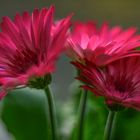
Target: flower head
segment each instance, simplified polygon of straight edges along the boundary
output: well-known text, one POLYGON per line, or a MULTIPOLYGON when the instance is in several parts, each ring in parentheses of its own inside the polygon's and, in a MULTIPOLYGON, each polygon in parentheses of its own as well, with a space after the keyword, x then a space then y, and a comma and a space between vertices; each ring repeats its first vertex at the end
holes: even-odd
POLYGON ((7 17, 4 17, 1 24, 0 41, 0 82, 2 86, 1 91, 0 97, 3 97, 5 90, 9 88, 12 88, 19 85, 27 85, 30 79, 34 77, 38 77, 43 76, 49 74, 53 72, 55 68, 55 63, 57 59, 60 54, 64 49, 63 45, 67 36, 66 33, 70 25, 70 16, 55 23, 53 19, 54 12, 54 8, 53 6, 48 9, 44 8, 40 11, 36 8, 31 15, 28 12, 24 12, 22 15, 16 14, 14 21, 7 17))
POLYGON ((131 107, 140 110, 140 56, 134 56, 130 57, 127 57, 116 61, 111 63, 103 68, 99 68, 92 64, 88 62, 86 62, 86 66, 78 62, 73 62, 74 65, 81 71, 80 76, 77 78, 87 84, 82 87, 89 90, 93 92, 95 95, 104 97, 107 105, 112 107, 116 105, 119 105, 125 107, 131 107))
POLYGON ((98 66, 103 66, 107 64, 123 57, 137 55, 136 47, 140 46, 140 37, 139 35, 135 35, 136 29, 137 28, 132 27, 126 30, 122 30, 122 28, 118 26, 112 27, 114 28, 109 28, 108 24, 104 23, 100 28, 97 28, 96 24, 93 22, 89 22, 87 23, 76 23, 75 22, 73 31, 71 32, 66 44, 67 50, 67 54, 74 60, 79 61, 83 63, 87 60, 92 62, 93 63, 98 66))

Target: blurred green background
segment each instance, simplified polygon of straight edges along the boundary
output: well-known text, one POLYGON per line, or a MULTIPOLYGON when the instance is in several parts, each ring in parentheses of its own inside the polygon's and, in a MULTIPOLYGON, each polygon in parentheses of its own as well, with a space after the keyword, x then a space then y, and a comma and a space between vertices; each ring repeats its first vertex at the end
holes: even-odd
MULTIPOLYGON (((70 13, 74 13, 73 20, 80 20, 84 21, 89 20, 95 20, 100 24, 105 21, 109 22, 111 26, 118 24, 125 28, 131 26, 136 26, 139 30, 140 24, 140 0, 73 0, 0 0, 0 19, 4 16, 10 16, 12 19, 17 12, 21 13, 26 10, 32 12, 34 8, 38 8, 47 7, 54 4, 56 8, 55 17, 57 19, 65 17, 70 13)), ((20 90, 14 91, 10 94, 2 101, 0 103, 1 116, 0 127, 0 140, 44 140, 46 139, 51 140, 50 127, 46 122, 46 118, 49 114, 46 114, 47 104, 45 96, 43 92, 39 90, 24 89, 20 90), (48 134, 46 137, 46 131, 48 134)), ((75 140, 74 134, 75 130, 74 128, 80 95, 78 92, 79 83, 74 80, 75 72, 73 67, 69 63, 69 59, 63 55, 59 60, 57 64, 57 68, 56 72, 53 76, 52 90, 54 92, 57 109, 58 122, 59 126, 58 129, 61 133, 60 134, 60 140, 75 140)), ((107 115, 107 110, 104 106, 104 101, 100 98, 96 99, 94 96, 89 93, 86 113, 85 120, 85 125, 84 140, 102 140, 103 131, 107 115)), ((118 118, 116 122, 116 131, 115 133, 116 139, 113 140, 140 140, 140 112, 130 109, 125 111, 118 114, 118 118)))

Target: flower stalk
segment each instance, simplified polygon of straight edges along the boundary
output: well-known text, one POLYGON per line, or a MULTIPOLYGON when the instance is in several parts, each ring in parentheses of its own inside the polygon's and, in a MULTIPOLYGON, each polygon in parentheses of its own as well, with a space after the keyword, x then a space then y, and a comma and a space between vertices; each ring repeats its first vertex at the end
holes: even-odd
POLYGON ((114 124, 117 112, 113 111, 110 110, 108 116, 105 128, 104 133, 104 140, 111 140, 112 134, 114 130, 113 131, 114 127, 114 124))
POLYGON ((44 89, 47 97, 49 110, 50 119, 52 132, 52 140, 57 140, 58 138, 57 128, 56 121, 56 113, 54 101, 53 96, 52 94, 49 86, 46 86, 44 89))
POLYGON ((86 108, 87 96, 87 90, 83 90, 85 91, 81 94, 80 105, 79 105, 78 120, 78 127, 77 130, 78 128, 77 140, 83 140, 84 126, 84 120, 86 108))

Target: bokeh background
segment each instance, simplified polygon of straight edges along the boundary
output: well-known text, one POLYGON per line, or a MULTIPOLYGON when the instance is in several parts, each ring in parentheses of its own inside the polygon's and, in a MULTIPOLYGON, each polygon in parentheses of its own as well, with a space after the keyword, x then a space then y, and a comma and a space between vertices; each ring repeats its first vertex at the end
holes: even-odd
MULTIPOLYGON (((84 21, 91 20, 97 21, 100 26, 104 21, 108 21, 111 26, 118 24, 125 28, 131 26, 135 26, 138 28, 138 32, 140 32, 140 0, 0 0, 0 19, 4 16, 10 16, 12 19, 17 12, 21 13, 27 10, 32 12, 34 8, 41 8, 51 6, 49 5, 54 4, 56 8, 55 17, 57 19, 65 17, 70 14, 74 12, 73 20, 80 20, 84 21)), ((2 101, 0 101, 0 111, 1 115, 0 126, 0 140, 45 140, 45 139, 51 140, 51 136, 50 132, 49 125, 50 124, 46 125, 46 120, 45 115, 48 116, 46 113, 47 108, 47 104, 44 93, 42 91, 30 89, 23 89, 14 91, 10 94, 2 101), (49 134, 46 139, 46 133, 47 131, 49 134)), ((61 133, 60 140, 76 140, 74 127, 75 125, 76 116, 80 94, 78 87, 80 84, 74 80, 75 72, 74 68, 69 64, 69 60, 66 56, 62 55, 57 64, 57 68, 56 72, 53 76, 53 82, 51 86, 55 97, 57 109, 58 122, 59 126, 58 129, 61 133)), ((104 105, 104 102, 102 98, 97 99, 89 92, 86 114, 85 119, 85 125, 84 140, 102 140, 103 131, 107 114, 107 109, 104 105)), ((132 109, 128 109, 123 112, 118 113, 118 118, 116 122, 116 126, 117 130, 114 134, 117 138, 113 140, 140 140, 140 113, 132 109)))

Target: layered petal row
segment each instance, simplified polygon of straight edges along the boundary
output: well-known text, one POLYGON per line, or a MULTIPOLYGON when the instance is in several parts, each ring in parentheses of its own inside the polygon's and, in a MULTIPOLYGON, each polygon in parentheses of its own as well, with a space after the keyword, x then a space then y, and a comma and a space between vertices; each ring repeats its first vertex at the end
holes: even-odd
POLYGON ((79 61, 84 64, 85 60, 87 60, 94 64, 98 66, 104 66, 116 60, 120 59, 124 57, 133 56, 139 55, 139 53, 136 49, 140 44, 140 35, 136 35, 136 28, 132 27, 125 30, 124 30, 119 26, 117 26, 110 28, 107 23, 104 23, 99 29, 97 26, 94 22, 80 23, 82 22, 77 22, 72 26, 74 26, 72 32, 71 32, 67 41, 66 48, 67 46, 67 53, 70 58, 74 61, 79 61))

